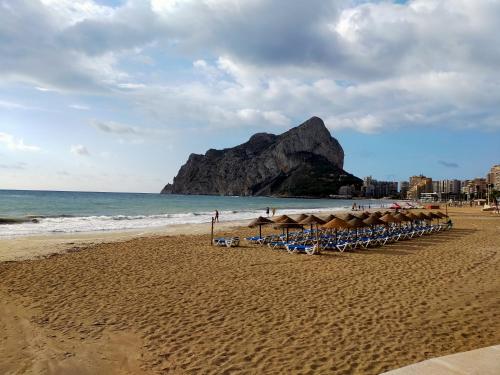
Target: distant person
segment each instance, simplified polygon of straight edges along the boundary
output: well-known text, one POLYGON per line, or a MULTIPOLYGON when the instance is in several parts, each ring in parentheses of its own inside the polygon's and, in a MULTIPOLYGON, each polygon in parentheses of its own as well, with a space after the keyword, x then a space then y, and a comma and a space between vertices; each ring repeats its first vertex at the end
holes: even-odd
POLYGON ((276 210, 277 209, 273 207, 272 210, 272 216, 275 216, 276 210))
POLYGON ((217 210, 215 210, 215 216, 214 220, 215 222, 219 222, 219 211, 217 210))
POLYGON ((449 218, 447 222, 446 222, 448 230, 449 229, 451 229, 453 225, 453 223, 451 219, 449 218))
POLYGON ((266 213, 267 217, 269 217, 270 209, 269 207, 266 207, 266 213))

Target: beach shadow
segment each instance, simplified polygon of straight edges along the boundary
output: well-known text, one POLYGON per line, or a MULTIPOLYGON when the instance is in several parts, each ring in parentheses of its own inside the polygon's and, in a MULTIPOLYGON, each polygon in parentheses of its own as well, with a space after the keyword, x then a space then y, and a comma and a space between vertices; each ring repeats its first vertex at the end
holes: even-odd
POLYGON ((370 248, 366 249, 362 249, 350 250, 349 252, 351 253, 365 255, 373 254, 386 255, 394 255, 401 256, 414 255, 410 252, 404 251, 395 248, 391 248, 386 246, 387 247, 370 248))

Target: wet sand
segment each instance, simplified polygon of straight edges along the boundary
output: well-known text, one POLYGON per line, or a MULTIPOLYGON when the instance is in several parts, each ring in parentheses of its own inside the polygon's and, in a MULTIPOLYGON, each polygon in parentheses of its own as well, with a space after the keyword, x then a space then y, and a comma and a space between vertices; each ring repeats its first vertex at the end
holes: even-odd
MULTIPOLYGON (((474 209, 451 209, 455 226, 453 230, 379 248, 346 253, 330 252, 317 256, 295 255, 245 244, 233 249, 210 247, 208 234, 182 235, 154 235, 77 247, 72 251, 42 259, 0 263, 0 374, 217 374, 228 373, 257 374, 305 373, 346 374, 375 374, 434 357, 499 344, 500 337, 500 217, 474 209)), ((256 232, 246 228, 233 229, 228 226, 219 230, 218 235, 238 234, 242 237, 256 232)))

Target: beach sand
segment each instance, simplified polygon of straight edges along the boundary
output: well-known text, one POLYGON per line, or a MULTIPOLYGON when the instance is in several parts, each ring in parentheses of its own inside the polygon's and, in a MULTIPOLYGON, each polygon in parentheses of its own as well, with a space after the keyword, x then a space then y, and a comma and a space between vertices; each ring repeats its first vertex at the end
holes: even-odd
MULTIPOLYGON (((178 234, 141 236, 110 243, 77 246, 71 251, 41 259, 0 263, 0 374, 277 374, 375 374, 434 357, 500 344, 500 217, 473 208, 451 210, 455 226, 453 230, 375 249, 344 253, 330 252, 315 256, 297 255, 244 244, 238 248, 211 248, 209 234, 182 235, 178 234)), ((218 235, 238 234, 242 237, 256 231, 245 228, 233 229, 230 224, 218 229, 218 235)), ((44 248, 40 253, 55 252, 44 248)))

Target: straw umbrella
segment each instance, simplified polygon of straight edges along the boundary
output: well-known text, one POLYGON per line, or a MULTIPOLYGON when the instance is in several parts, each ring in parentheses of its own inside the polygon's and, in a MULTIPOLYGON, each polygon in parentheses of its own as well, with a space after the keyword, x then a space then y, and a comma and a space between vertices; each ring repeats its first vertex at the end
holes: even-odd
POLYGON ((336 218, 336 216, 331 214, 329 215, 325 218, 322 220, 326 221, 324 222, 327 223, 332 220, 336 218))
POLYGON ((386 214, 379 218, 379 219, 387 224, 387 225, 391 223, 399 223, 401 220, 397 218, 393 215, 390 213, 386 213, 386 214))
POLYGON ((443 218, 448 217, 448 215, 440 211, 439 210, 436 214, 440 215, 442 219, 443 218))
POLYGON ((345 221, 339 218, 335 217, 335 218, 323 225, 322 226, 323 229, 335 229, 335 239, 337 243, 337 235, 338 229, 348 229, 352 227, 345 221))
POLYGON ((412 220, 406 215, 400 212, 393 216, 395 217, 395 218, 400 220, 402 222, 408 222, 412 220))
MULTIPOLYGON (((310 223, 311 228, 311 232, 312 232, 314 224, 319 225, 325 224, 325 221, 322 219, 314 215, 311 215, 299 222, 299 224, 304 225, 309 225, 310 223)), ((316 231, 316 241, 318 238, 318 231, 316 231)))
MULTIPOLYGON (((422 212, 420 212, 416 214, 416 217, 420 220, 427 221, 431 220, 431 216, 430 218, 426 213, 422 212)), ((426 223, 425 223, 426 225, 428 224, 426 223)))
POLYGON ((381 220, 375 215, 372 215, 370 216, 364 220, 362 221, 366 224, 371 227, 372 233, 373 235, 374 231, 374 226, 379 225, 385 225, 385 222, 381 220))
POLYGON ((276 223, 280 223, 281 221, 290 219, 290 217, 286 215, 282 215, 272 219, 273 222, 276 223))
POLYGON ((417 217, 422 220, 430 220, 433 218, 431 217, 426 213, 422 212, 421 212, 417 214, 417 217))
POLYGON ((374 211, 376 212, 372 213, 372 215, 377 215, 375 216, 379 217, 383 216, 383 213, 380 211, 374 211))
POLYGON ((304 214, 300 214, 295 220, 295 221, 300 223, 302 221, 308 217, 308 215, 304 214))
POLYGON ((248 226, 251 228, 253 228, 257 226, 259 227, 259 237, 262 238, 262 233, 261 228, 262 230, 262 225, 265 225, 273 223, 273 221, 271 220, 260 216, 260 217, 257 218, 251 221, 248 226))
POLYGON ((410 212, 406 214, 405 213, 406 217, 407 217, 413 221, 418 220, 418 216, 411 212, 410 212))
POLYGON ((400 223, 401 221, 401 220, 397 218, 391 213, 387 213, 378 219, 382 220, 381 221, 385 222, 388 228, 391 223, 400 223))
POLYGON ((440 215, 435 212, 429 212, 428 215, 429 216, 433 219, 437 219, 438 224, 439 224, 439 220, 442 218, 441 215, 440 215))
POLYGON ((288 217, 288 218, 279 222, 275 227, 276 228, 281 228, 286 229, 286 242, 288 242, 289 233, 289 229, 292 228, 302 228, 302 225, 301 225, 294 220, 288 217))
POLYGON ((438 219, 438 220, 442 218, 443 217, 435 212, 429 212, 431 213, 427 214, 433 218, 438 219))
POLYGON ((366 212, 361 212, 363 213, 356 214, 355 217, 360 218, 362 220, 363 220, 369 217, 370 215, 370 214, 366 212))
POLYGON ((356 236, 356 240, 358 237, 358 228, 367 227, 368 225, 361 219, 357 217, 355 217, 347 222, 351 227, 355 229, 356 236))
POLYGON ((413 228, 413 222, 417 220, 418 220, 418 216, 412 213, 413 212, 407 212, 409 213, 405 213, 405 215, 410 221, 411 228, 413 228))
POLYGON ((347 221, 351 220, 351 219, 355 218, 355 216, 349 213, 344 213, 346 214, 343 214, 339 216, 342 220, 347 221))

